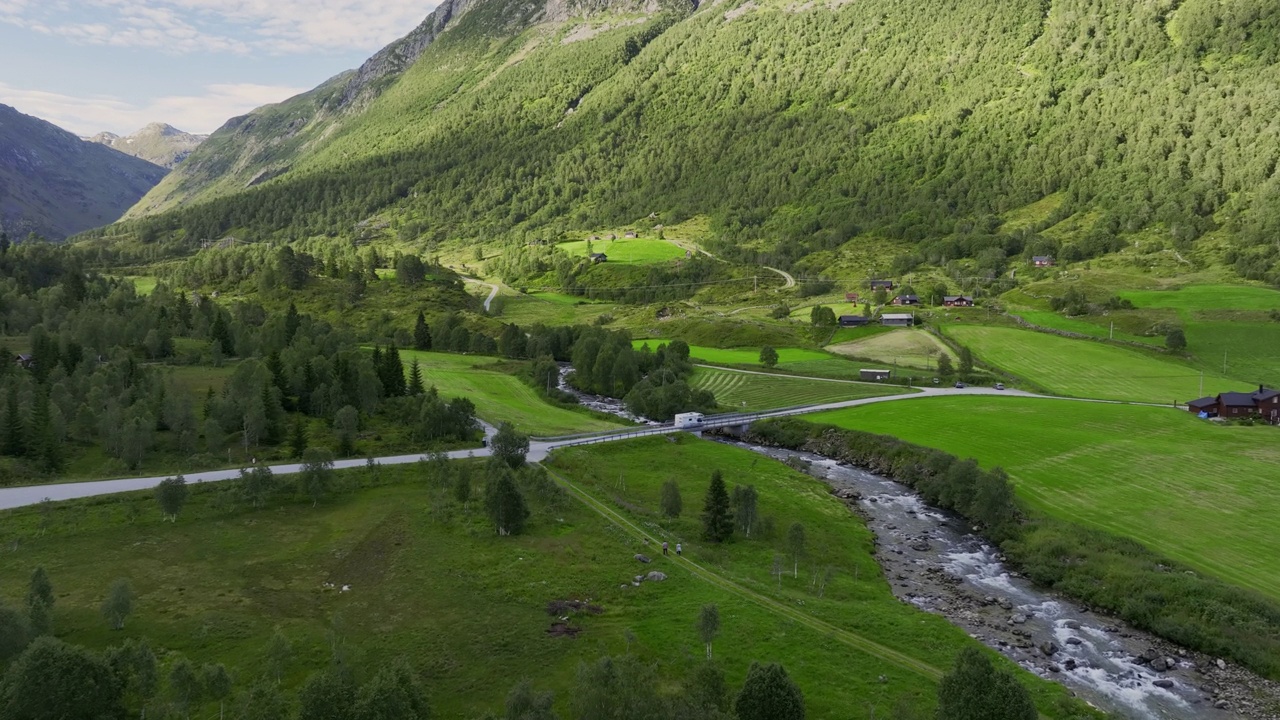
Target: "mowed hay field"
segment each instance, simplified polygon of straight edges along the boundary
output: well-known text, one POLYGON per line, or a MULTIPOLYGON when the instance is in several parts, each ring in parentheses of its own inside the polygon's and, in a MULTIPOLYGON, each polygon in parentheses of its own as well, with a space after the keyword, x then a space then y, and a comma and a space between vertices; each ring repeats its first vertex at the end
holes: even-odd
POLYGON ((1229 427, 1198 419, 1187 412, 1162 408, 1028 398, 957 397, 920 399, 811 415, 806 420, 885 434, 979 460, 984 467, 1002 466, 1011 474, 1020 496, 1033 506, 1052 515, 1133 538, 1155 551, 1224 580, 1280 599, 1280 432, 1274 427, 1229 427))
POLYGON ((896 394, 904 391, 891 386, 883 388, 870 384, 861 384, 779 375, 770 375, 704 368, 695 368, 691 381, 693 387, 711 391, 720 405, 731 410, 761 410, 831 402, 896 394))
POLYGON ((828 351, 852 357, 864 358, 888 365, 898 365, 924 369, 936 369, 938 356, 946 353, 955 363, 957 359, 954 352, 935 336, 921 329, 901 329, 878 334, 863 339, 827 346, 828 351))
POLYGON ((464 396, 472 401, 480 418, 494 424, 504 421, 512 422, 521 432, 541 436, 550 436, 617 428, 621 425, 595 418, 586 413, 554 406, 543 400, 534 389, 515 376, 485 367, 501 362, 499 358, 406 350, 399 350, 401 360, 407 366, 417 358, 425 386, 435 386, 443 397, 464 396))
POLYGON ((1222 373, 1225 363, 1225 375, 1252 384, 1280 385, 1280 324, 1271 317, 1270 312, 1280 311, 1280 292, 1266 288, 1245 286, 1208 285, 1188 287, 1171 291, 1132 291, 1120 293, 1140 308, 1172 309, 1176 312, 1186 334, 1189 352, 1193 355, 1192 365, 1209 371, 1222 373))
POLYGON ((637 239, 599 240, 590 242, 591 248, 588 252, 588 240, 560 243, 557 247, 572 256, 587 256, 590 252, 607 254, 607 263, 630 263, 643 264, 664 262, 685 257, 686 251, 672 243, 657 239, 635 238, 637 239))
MULTIPOLYGON (((827 378, 857 380, 861 366, 845 358, 820 350, 790 347, 776 347, 779 360, 774 369, 793 374, 827 378)), ((759 361, 760 347, 716 348, 704 346, 690 345, 690 357, 693 362, 742 367, 762 367, 759 361)), ((642 339, 633 341, 633 347, 640 348, 647 343, 652 351, 671 341, 664 339, 642 339)))
MULTIPOLYGON (((1053 393, 1077 397, 1161 403, 1187 402, 1200 396, 1200 371, 1178 361, 1150 356, 1143 352, 1092 341, 1065 338, 1051 334, 1013 328, 977 326, 948 326, 944 329, 948 336, 971 349, 978 360, 1036 384, 1053 393)), ((1206 372, 1204 376, 1204 394, 1215 394, 1224 391, 1246 389, 1246 384, 1206 372)))

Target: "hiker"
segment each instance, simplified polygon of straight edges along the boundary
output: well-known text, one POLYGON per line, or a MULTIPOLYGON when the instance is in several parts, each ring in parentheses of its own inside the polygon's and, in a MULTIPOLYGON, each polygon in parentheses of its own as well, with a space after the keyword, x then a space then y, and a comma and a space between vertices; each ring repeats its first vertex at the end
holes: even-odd
POLYGON ((665 541, 662 544, 662 551, 664 556, 668 556, 668 543, 669 542, 665 541))
POLYGON ((676 548, 676 552, 677 556, 682 555, 682 547, 681 543, 677 543, 676 548))

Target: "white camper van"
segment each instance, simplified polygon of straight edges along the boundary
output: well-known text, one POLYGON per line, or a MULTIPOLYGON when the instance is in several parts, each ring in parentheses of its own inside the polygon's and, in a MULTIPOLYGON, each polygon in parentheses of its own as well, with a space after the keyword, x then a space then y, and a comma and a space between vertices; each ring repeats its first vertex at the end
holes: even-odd
POLYGON ((674 428, 701 428, 705 416, 701 413, 691 412, 693 413, 679 413, 674 416, 674 428))

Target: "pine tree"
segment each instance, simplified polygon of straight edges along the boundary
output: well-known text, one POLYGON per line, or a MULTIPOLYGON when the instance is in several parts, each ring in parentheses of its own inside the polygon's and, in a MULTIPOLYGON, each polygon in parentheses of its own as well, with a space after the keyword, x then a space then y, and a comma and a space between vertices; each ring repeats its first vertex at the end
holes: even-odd
POLYGON ((413 333, 414 343, 415 350, 430 350, 432 346, 432 336, 422 311, 420 311, 417 316, 413 333))
POLYGON ((10 386, 7 400, 3 444, 4 454, 13 457, 19 457, 26 454, 26 432, 18 399, 18 394, 16 384, 10 386))
POLYGON ((384 355, 384 362, 386 378, 383 382, 387 397, 406 395, 406 386, 404 370, 397 346, 393 342, 384 355))
POLYGON ((224 318, 223 313, 214 307, 214 318, 210 330, 211 339, 218 344, 221 351, 224 356, 235 356, 235 351, 234 342, 229 328, 224 318))
POLYGON ((730 507, 730 498, 721 471, 717 469, 712 473, 711 482, 705 500, 702 516, 704 528, 703 539, 712 542, 718 543, 728 541, 732 536, 734 528, 733 514, 730 507))
POLYGON ((418 396, 424 394, 425 390, 421 372, 418 360, 415 357, 411 362, 409 377, 406 388, 406 394, 413 396, 418 396))
POLYGON ((298 416, 293 424, 292 432, 290 438, 290 447, 291 457, 297 459, 302 457, 308 446, 306 427, 305 421, 302 416, 298 416))
POLYGON ((301 323, 301 319, 294 303, 290 301, 285 320, 285 340, 286 344, 291 343, 297 332, 301 323))

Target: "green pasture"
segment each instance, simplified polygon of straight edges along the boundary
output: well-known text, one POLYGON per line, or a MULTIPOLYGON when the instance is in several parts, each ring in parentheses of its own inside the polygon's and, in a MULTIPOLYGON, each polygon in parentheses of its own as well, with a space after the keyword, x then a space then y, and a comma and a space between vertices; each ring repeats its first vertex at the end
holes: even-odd
POLYGON ((1130 333, 1118 328, 1113 333, 1107 317, 1085 318, 1067 317, 1059 313, 1046 310, 1016 310, 1015 314, 1031 324, 1047 328, 1066 331, 1101 339, 1111 339, 1142 343, 1156 347, 1164 347, 1164 336, 1148 337, 1130 333))
POLYGON ((605 253, 608 257, 608 263, 630 263, 643 264, 664 262, 685 257, 685 249, 664 240, 644 238, 631 239, 603 240, 589 241, 585 240, 561 243, 557 247, 572 256, 586 257, 589 253, 605 253), (592 247, 588 251, 588 243, 592 247))
MULTIPOLYGON (((690 358, 707 363, 729 365, 759 365, 760 348, 718 348, 690 345, 690 358)), ((833 359, 831 355, 823 351, 800 348, 775 348, 779 358, 779 366, 790 363, 833 359)), ((663 339, 642 339, 632 341, 634 347, 639 348, 647 343, 654 352, 661 346, 665 345, 670 341, 663 339)))
POLYGON ((125 279, 132 281, 134 285, 136 293, 141 296, 148 296, 154 291, 158 283, 158 278, 154 276, 132 276, 125 279))
POLYGON ((1002 466, 1010 473, 1020 496, 1032 506, 1054 516, 1135 539, 1155 551, 1224 580, 1280 599, 1280 487, 1272 481, 1280 464, 1280 431, 1272 427, 1223 426, 1174 409, 1029 398, 952 397, 926 399, 835 411, 806 417, 810 421, 887 434, 980 461, 985 467, 1002 466), (930 420, 944 417, 953 421, 944 423, 930 420))
POLYGON ((500 362, 496 357, 464 355, 408 350, 399 350, 400 356, 406 366, 417 358, 425 385, 435 385, 443 397, 465 396, 476 405, 477 413, 481 418, 495 424, 504 421, 513 422, 522 432, 542 436, 551 436, 616 428, 617 424, 598 419, 586 413, 552 405, 541 398, 534 389, 515 376, 490 367, 500 362))
POLYGON ((884 388, 869 384, 859 384, 781 375, 765 375, 699 367, 694 370, 690 383, 696 388, 712 391, 720 405, 728 409, 750 411, 824 403, 895 394, 903 391, 891 386, 884 388))
POLYGON ((1094 341, 1065 338, 1050 334, 1015 328, 953 325, 945 328, 946 335, 971 349, 979 360, 1040 386, 1053 393, 1078 397, 1161 403, 1185 402, 1200 396, 1245 387, 1240 383, 1209 372, 1204 374, 1204 393, 1200 392, 1201 372, 1177 360, 1151 356, 1140 351, 1094 341))
POLYGON ((615 305, 609 303, 593 302, 586 299, 552 293, 537 292, 526 295, 500 296, 495 300, 494 307, 502 321, 527 326, 539 323, 558 325, 592 324, 598 316, 615 310, 615 305))
POLYGON ((1280 291, 1261 287, 1237 285, 1197 285, 1174 290, 1143 290, 1121 291, 1118 295, 1131 301, 1139 308, 1168 308, 1190 312, 1210 310, 1256 310, 1267 311, 1280 308, 1280 291))
MULTIPOLYGON (((403 657, 421 676, 438 718, 477 717, 501 709, 506 693, 522 677, 553 693, 563 717, 578 663, 625 651, 661 665, 665 684, 686 676, 701 662, 702 648, 693 625, 703 604, 716 603, 723 619, 714 652, 735 692, 751 660, 780 661, 805 692, 809 718, 843 718, 853 707, 885 717, 902 699, 922 712, 931 712, 935 686, 928 678, 859 650, 753 601, 770 597, 942 669, 972 640, 942 619, 894 600, 873 558, 870 532, 817 482, 751 452, 684 437, 674 443, 659 439, 565 453, 555 466, 602 498, 626 498, 633 519, 653 529, 646 537, 685 541, 686 557, 747 588, 746 595, 695 576, 686 563, 662 557, 653 543, 626 532, 577 500, 530 493, 533 515, 525 534, 501 538, 492 531, 479 502, 457 503, 438 469, 425 464, 338 472, 334 492, 316 505, 293 494, 290 478, 260 510, 245 507, 226 484, 199 485, 174 524, 163 520, 150 492, 4 512, 0 540, 11 549, 0 557, 0 599, 20 607, 32 568, 44 566, 57 593, 52 622, 59 638, 96 649, 143 638, 161 658, 178 652, 196 662, 225 662, 242 690, 266 673, 266 641, 278 627, 292 644, 280 686, 292 693, 310 673, 331 666, 335 647, 358 678, 367 678, 386 663, 403 657), (758 487, 762 515, 774 518, 774 534, 714 548, 697 541, 697 507, 712 467, 758 487), (797 576, 770 577, 770 562, 792 521, 803 522, 809 541, 797 576), (124 631, 109 631, 98 608, 113 581, 127 578, 136 597, 124 631), (553 637, 547 603, 557 600, 588 600, 603 612, 572 616, 577 638, 553 637), (681 520, 658 522, 652 512, 657 484, 670 477, 681 482, 686 510, 681 520), (821 598, 811 586, 812 573, 830 565, 834 573, 821 598), (667 582, 631 586, 631 576, 656 569, 668 574, 667 582), (632 560, 641 551, 656 559, 650 566, 632 560), (625 468, 625 485, 617 486, 616 468, 625 468)), ((1065 690, 1020 672, 1045 709, 1065 690)), ((217 717, 216 702, 192 708, 191 717, 217 717)))
POLYGON ((1280 385, 1280 323, 1272 319, 1269 313, 1280 309, 1280 292, 1260 287, 1233 285, 1198 285, 1175 290, 1121 292, 1139 308, 1172 309, 1176 312, 1185 332, 1193 365, 1200 369, 1223 374, 1250 384, 1280 385))
MULTIPOLYGON (((686 558, 753 593, 776 601, 939 668, 949 667, 956 652, 971 641, 961 629, 895 600, 872 554, 872 536, 863 523, 829 493, 827 485, 749 451, 680 436, 672 440, 657 438, 561 450, 554 455, 549 465, 651 535, 654 544, 682 542, 686 558), (729 485, 754 485, 758 495, 758 513, 763 520, 748 539, 739 533, 733 542, 719 547, 702 542, 698 516, 712 471, 719 469, 729 485), (661 485, 670 479, 678 483, 685 511, 676 519, 663 518, 658 511, 661 485), (806 553, 795 562, 786 549, 788 528, 799 522, 806 532, 806 553), (831 567, 833 579, 821 598, 813 587, 814 573, 831 567), (778 578, 770 573, 777 556, 785 570, 778 578)), ((747 627, 757 617, 750 604, 736 598, 720 606, 723 626, 735 636, 715 643, 717 659, 731 669, 748 658, 780 658, 805 693, 809 718, 888 717, 884 705, 901 693, 920 693, 922 709, 932 707, 933 685, 871 654, 837 645, 833 638, 788 621, 765 617, 763 623, 747 627), (888 687, 877 687, 881 673, 888 687)), ((1018 673, 1037 695, 1043 710, 1062 689, 1018 673)), ((659 568, 666 571, 669 561, 659 558, 659 568)))
MULTIPOLYGON (((818 350, 790 347, 774 348, 780 358, 774 370, 790 374, 835 379, 859 380, 860 365, 840 356, 818 350)), ((718 348, 690 345, 690 358, 696 363, 703 363, 764 369, 759 360, 760 347, 718 348)), ((664 339, 633 340, 633 346, 638 348, 646 344, 655 352, 659 346, 669 343, 664 339)))

